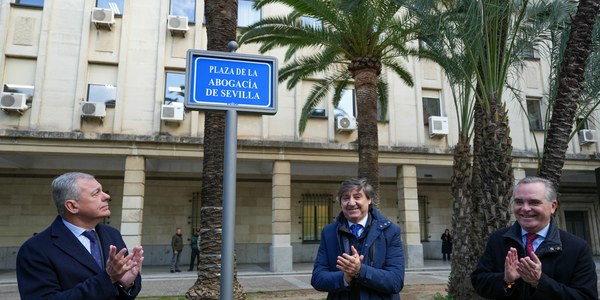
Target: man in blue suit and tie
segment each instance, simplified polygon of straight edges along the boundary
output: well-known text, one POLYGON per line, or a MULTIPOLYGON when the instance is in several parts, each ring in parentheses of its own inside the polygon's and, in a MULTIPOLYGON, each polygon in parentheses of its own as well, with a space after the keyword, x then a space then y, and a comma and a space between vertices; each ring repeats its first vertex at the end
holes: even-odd
POLYGON ((99 182, 90 174, 73 172, 61 175, 52 182, 52 195, 58 211, 58 216, 48 228, 26 241, 21 247, 17 256, 17 280, 21 299, 84 299, 88 300, 125 299, 134 299, 141 290, 141 280, 140 269, 144 259, 142 246, 136 246, 129 253, 121 235, 117 230, 100 222, 111 214, 109 207, 110 196, 104 192, 99 182))

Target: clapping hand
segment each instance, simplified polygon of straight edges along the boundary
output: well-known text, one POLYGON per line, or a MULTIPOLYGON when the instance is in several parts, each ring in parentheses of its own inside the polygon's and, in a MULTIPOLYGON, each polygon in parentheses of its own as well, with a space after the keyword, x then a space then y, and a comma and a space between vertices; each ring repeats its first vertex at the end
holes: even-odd
POLYGON ((113 283, 119 283, 126 288, 131 287, 140 271, 144 259, 142 246, 135 246, 129 254, 125 255, 128 250, 124 248, 117 252, 117 248, 113 245, 110 245, 109 252, 109 258, 107 262, 106 270, 113 283))
POLYGON ((359 255, 355 247, 351 246, 352 255, 345 253, 337 257, 337 263, 336 268, 344 272, 344 280, 348 283, 358 274, 359 274, 362 263, 364 259, 364 255, 359 255))

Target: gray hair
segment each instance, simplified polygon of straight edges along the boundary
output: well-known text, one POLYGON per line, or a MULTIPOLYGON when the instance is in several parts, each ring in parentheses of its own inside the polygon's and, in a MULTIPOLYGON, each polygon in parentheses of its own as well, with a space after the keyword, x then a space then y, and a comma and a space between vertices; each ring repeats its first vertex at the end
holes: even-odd
POLYGON ((337 200, 341 203, 341 198, 344 194, 348 192, 356 189, 364 191, 366 197, 374 201, 376 196, 375 191, 372 185, 364 178, 351 178, 342 182, 339 188, 337 196, 337 200))
POLYGON ((535 176, 529 176, 520 180, 515 186, 513 190, 513 200, 514 198, 518 187, 524 184, 539 183, 540 183, 544 184, 545 188, 545 195, 546 199, 548 202, 552 202, 553 200, 557 200, 557 194, 556 189, 554 185, 550 180, 543 178, 535 176))
POLYGON ((65 208, 64 205, 67 200, 71 199, 79 201, 80 197, 80 188, 77 182, 80 179, 91 180, 95 180, 94 176, 85 173, 75 172, 70 172, 62 175, 54 179, 51 185, 52 189, 52 197, 55 204, 57 208, 57 211, 60 216, 63 216, 65 212, 65 208))

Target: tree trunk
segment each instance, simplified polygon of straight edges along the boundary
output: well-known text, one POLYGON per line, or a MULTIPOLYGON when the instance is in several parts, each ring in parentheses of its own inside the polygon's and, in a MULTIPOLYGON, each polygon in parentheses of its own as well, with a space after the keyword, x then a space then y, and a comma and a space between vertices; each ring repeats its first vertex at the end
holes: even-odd
MULTIPOLYGON (((200 236, 200 247, 198 279, 186 294, 186 299, 220 299, 221 252, 222 244, 223 183, 224 167, 225 112, 219 111, 205 111, 204 148, 202 179, 200 223, 201 227, 200 236)), ((220 1, 205 1, 205 11, 207 31, 208 50, 219 51, 228 51, 227 46, 228 42, 236 40, 237 18, 237 0, 222 0, 220 1)), ((237 269, 234 264, 234 299, 245 299, 245 293, 237 278, 237 269)))
POLYGON ((377 115, 377 92, 376 85, 378 73, 376 69, 370 68, 361 68, 354 72, 355 86, 356 90, 358 137, 358 154, 359 158, 358 175, 360 177, 366 178, 369 182, 374 187, 376 196, 373 202, 374 207, 378 207, 379 203, 379 178, 378 155, 378 138, 377 115))
POLYGON ((494 101, 489 104, 492 110, 490 114, 483 114, 484 119, 483 123, 484 127, 481 133, 482 137, 481 154, 480 158, 479 171, 481 178, 482 190, 480 196, 481 210, 484 222, 483 240, 487 240, 490 234, 499 229, 507 226, 511 216, 510 204, 514 182, 514 176, 512 166, 512 149, 507 112, 504 104, 494 101))
POLYGON ((451 191, 453 199, 453 207, 452 230, 453 235, 452 264, 448 287, 448 294, 452 296, 456 299, 475 299, 477 296, 471 284, 470 276, 477 262, 478 256, 472 255, 471 249, 477 242, 473 240, 479 235, 476 232, 478 228, 474 221, 478 219, 471 196, 471 180, 472 170, 470 141, 467 134, 461 134, 458 142, 454 149, 453 175, 451 181, 451 191))
POLYGON ((552 181, 558 190, 559 185, 570 135, 573 125, 578 103, 584 80, 584 73, 591 50, 592 44, 592 31, 599 14, 600 0, 580 0, 575 17, 573 19, 570 36, 567 44, 561 70, 559 74, 557 92, 546 140, 544 146, 544 152, 542 162, 537 174, 552 181))

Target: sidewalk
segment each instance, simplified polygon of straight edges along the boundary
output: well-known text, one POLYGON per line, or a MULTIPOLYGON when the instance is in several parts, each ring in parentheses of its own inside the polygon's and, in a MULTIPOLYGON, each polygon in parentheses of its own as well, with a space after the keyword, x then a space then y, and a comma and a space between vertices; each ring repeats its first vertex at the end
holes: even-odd
MULTIPOLYGON (((246 264, 238 264, 238 279, 244 287, 245 291, 250 293, 308 289, 313 291, 310 280, 313 263, 300 263, 294 264, 292 272, 273 273, 268 270, 268 265, 246 264)), ((144 266, 142 271, 143 287, 139 296, 143 297, 152 296, 162 296, 183 295, 193 285, 197 278, 197 271, 185 271, 178 273, 169 273, 169 266, 144 266)), ((450 263, 439 260, 425 260, 423 268, 410 268, 406 270, 405 285, 411 285, 446 284, 450 273, 450 263)), ((14 270, 0 270, 0 299, 7 300, 19 299, 16 281, 16 275, 14 270)), ((598 273, 600 274, 600 256, 596 256, 595 259, 598 273)))
MULTIPOLYGON (((293 266, 293 271, 273 273, 269 271, 268 265, 250 264, 238 264, 238 278, 245 291, 250 293, 308 289, 313 290, 310 280, 313 263, 300 263, 293 266)), ((187 271, 187 266, 179 273, 169 273, 169 266, 144 266, 142 271, 143 285, 139 297, 184 295, 197 279, 197 271, 187 271)), ((423 268, 406 270, 405 284, 445 284, 450 273, 450 263, 439 260, 425 260, 423 268)), ((0 300, 19 300, 15 270, 0 270, 0 300)))

